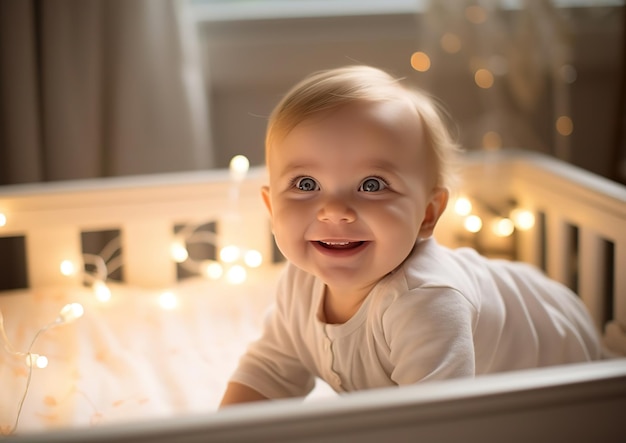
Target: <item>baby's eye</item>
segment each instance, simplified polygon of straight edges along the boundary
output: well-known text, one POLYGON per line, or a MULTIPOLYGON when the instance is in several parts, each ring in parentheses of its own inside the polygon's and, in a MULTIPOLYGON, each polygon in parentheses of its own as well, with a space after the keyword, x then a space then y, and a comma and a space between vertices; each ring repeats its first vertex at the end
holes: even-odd
POLYGON ((364 180, 359 187, 359 191, 370 192, 377 192, 384 189, 388 186, 382 179, 374 177, 369 177, 364 180))
POLYGON ((315 179, 314 179, 310 177, 303 177, 301 178, 296 180, 295 184, 296 188, 297 188, 302 191, 315 191, 319 189, 319 186, 315 179))

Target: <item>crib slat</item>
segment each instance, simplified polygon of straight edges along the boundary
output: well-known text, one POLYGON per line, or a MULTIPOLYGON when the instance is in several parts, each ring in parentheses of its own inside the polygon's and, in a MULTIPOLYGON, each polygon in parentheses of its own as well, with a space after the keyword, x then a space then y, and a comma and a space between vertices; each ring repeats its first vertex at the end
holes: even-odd
POLYGON ((40 287, 48 285, 67 284, 80 284, 83 263, 81 249, 80 233, 74 226, 69 227, 41 228, 32 230, 27 233, 26 238, 27 273, 30 287, 40 287), (70 261, 74 267, 74 272, 70 275, 63 275, 60 269, 61 263, 65 260, 70 261))
POLYGON ((569 260, 572 252, 571 245, 568 240, 567 231, 568 226, 563 219, 559 217, 554 213, 551 212, 546 215, 546 225, 547 231, 546 235, 547 247, 547 272, 550 277, 568 286, 570 282, 571 271, 569 265, 569 260))
POLYGON ((603 295, 606 293, 607 287, 604 270, 607 264, 603 239, 590 229, 581 228, 580 232, 579 259, 579 278, 578 291, 580 296, 587 307, 598 329, 602 330, 605 321, 604 314, 606 311, 606 300, 603 295))
POLYGON ((272 256, 272 249, 269 222, 266 217, 260 217, 258 211, 255 212, 240 208, 238 213, 227 213, 220 221, 219 235, 220 247, 231 245, 236 245, 245 250, 256 250, 262 254, 265 263, 269 263, 272 256))
POLYGON ((614 272, 615 277, 614 280, 613 319, 606 324, 604 340, 609 349, 620 354, 626 355, 626 273, 623 271, 626 270, 626 239, 622 238, 615 241, 614 272))
POLYGON ((159 219, 157 220, 142 220, 130 222, 123 225, 121 234, 123 247, 122 251, 124 280, 129 284, 133 284, 145 287, 160 288, 170 286, 176 282, 176 268, 170 254, 170 250, 173 239, 173 231, 172 224, 166 220, 159 219))
MULTIPOLYGON (((516 243, 517 259, 534 265, 535 266, 540 267, 542 263, 542 252, 543 245, 541 244, 542 240, 541 229, 537 226, 527 230, 518 231, 518 239, 516 243)), ((528 208, 531 206, 523 203, 520 207, 528 208)), ((533 211, 536 221, 538 218, 536 211, 533 211)))
POLYGON ((625 334, 626 334, 626 239, 623 239, 615 244, 614 273, 615 277, 614 280, 614 317, 620 324, 625 334))

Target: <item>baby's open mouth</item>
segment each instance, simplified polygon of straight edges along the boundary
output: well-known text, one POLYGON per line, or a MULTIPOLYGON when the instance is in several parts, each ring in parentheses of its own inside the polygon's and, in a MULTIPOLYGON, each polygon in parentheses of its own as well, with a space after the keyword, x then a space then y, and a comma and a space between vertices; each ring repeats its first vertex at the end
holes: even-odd
POLYGON ((350 249, 355 248, 360 246, 365 242, 361 241, 318 241, 317 243, 323 247, 327 249, 350 249))

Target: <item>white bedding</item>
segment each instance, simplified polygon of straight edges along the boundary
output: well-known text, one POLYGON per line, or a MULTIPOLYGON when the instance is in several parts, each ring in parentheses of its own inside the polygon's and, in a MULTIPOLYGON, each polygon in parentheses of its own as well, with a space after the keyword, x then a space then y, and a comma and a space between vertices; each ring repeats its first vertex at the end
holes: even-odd
MULTIPOLYGON (((55 320, 61 308, 67 303, 78 302, 84 306, 84 315, 76 321, 47 330, 38 339, 31 351, 48 357, 48 366, 43 369, 33 369, 32 379, 16 431, 33 431, 64 427, 87 426, 132 420, 152 419, 180 414, 210 412, 215 410, 225 388, 227 380, 248 342, 259 334, 264 314, 272 300, 279 267, 273 267, 251 276, 241 285, 195 279, 181 282, 169 290, 175 295, 177 306, 171 309, 163 308, 159 302, 163 290, 149 290, 117 284, 111 284, 112 298, 107 302, 99 302, 89 288, 52 288, 6 292, 0 295, 0 305, 8 338, 15 350, 25 352, 37 331, 55 320)), ((19 403, 26 385, 28 370, 23 358, 17 358, 3 349, 0 353, 0 426, 4 434, 10 431, 15 423, 19 403)))

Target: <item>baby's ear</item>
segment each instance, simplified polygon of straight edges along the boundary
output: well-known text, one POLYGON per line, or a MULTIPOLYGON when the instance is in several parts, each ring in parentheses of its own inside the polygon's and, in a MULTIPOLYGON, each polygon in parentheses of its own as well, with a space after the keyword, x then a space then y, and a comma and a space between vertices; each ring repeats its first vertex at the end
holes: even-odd
POLYGON ((424 219, 420 228, 419 235, 420 238, 426 238, 432 236, 434 230, 439 219, 446 208, 448 202, 449 192, 447 188, 439 187, 434 189, 426 208, 424 219))
POLYGON ((270 216, 272 215, 271 201, 270 196, 270 191, 269 186, 262 186, 261 191, 261 196, 270 216))

